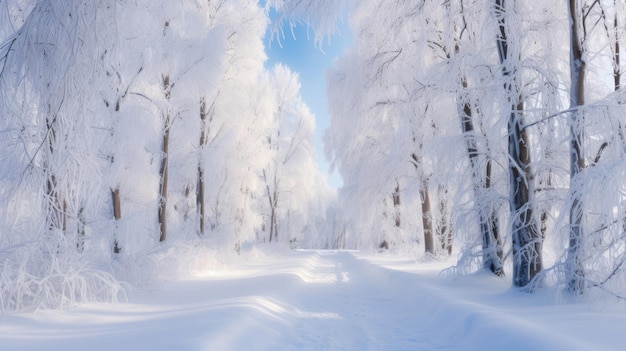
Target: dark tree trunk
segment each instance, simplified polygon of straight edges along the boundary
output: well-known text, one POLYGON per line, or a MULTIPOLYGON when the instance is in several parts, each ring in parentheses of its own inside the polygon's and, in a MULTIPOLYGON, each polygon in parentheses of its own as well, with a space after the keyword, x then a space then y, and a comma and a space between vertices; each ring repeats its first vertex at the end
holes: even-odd
POLYGON ((205 202, 204 195, 205 191, 204 188, 203 165, 203 155, 202 151, 206 142, 206 119, 207 115, 206 104, 206 99, 202 97, 200 104, 200 110, 201 130, 199 144, 200 153, 198 163, 197 185, 196 190, 196 202, 198 214, 199 226, 199 233, 202 237, 205 232, 205 202))
MULTIPOLYGON (((470 163, 475 205, 478 210, 480 234, 481 236, 483 268, 490 271, 498 276, 504 276, 502 242, 500 236, 497 209, 484 202, 483 197, 491 185, 491 159, 487 151, 484 171, 481 171, 481 166, 475 128, 473 122, 473 105, 468 92, 468 81, 462 73, 460 83, 462 91, 457 97, 457 106, 462 131, 470 163)), ((460 43, 464 28, 460 31, 455 26, 455 35, 454 54, 458 55, 460 51, 460 43)))
MULTIPOLYGON (((421 182, 419 191, 421 202, 422 221, 424 237, 425 252, 434 255, 436 254, 434 240, 434 234, 432 220, 430 198, 428 187, 428 181, 419 175, 421 182)), ((415 153, 411 153, 411 160, 417 172, 421 164, 420 157, 415 153)), ((413 139, 416 143, 416 138, 414 135, 413 139)))
POLYGON ((65 235, 67 228, 67 203, 60 191, 56 175, 51 164, 56 151, 56 127, 55 125, 57 120, 56 116, 49 116, 46 121, 47 133, 47 155, 48 159, 44 163, 44 170, 46 177, 46 185, 45 190, 47 206, 46 223, 50 231, 60 230, 65 235))
POLYGON ((273 231, 274 239, 274 240, 278 241, 278 220, 277 216, 278 196, 278 182, 276 176, 276 174, 274 174, 274 185, 273 200, 272 217, 271 221, 273 230, 271 230, 270 237, 270 242, 271 240, 271 234, 273 231))
POLYGON ((276 230, 276 210, 273 206, 271 209, 270 220, 270 227, 269 242, 271 242, 274 238, 274 237, 276 230))
POLYGON ((278 235, 277 230, 277 213, 276 215, 277 206, 278 182, 275 174, 274 176, 273 183, 273 192, 270 188, 270 185, 266 170, 263 170, 263 177, 266 184, 266 188, 269 206, 270 206, 270 221, 269 225, 270 229, 269 238, 269 242, 276 240, 278 235))
POLYGON ((613 65, 614 89, 616 91, 620 90, 621 84, 621 78, 620 57, 620 53, 619 30, 618 24, 617 1, 615 0, 613 1, 614 13, 613 24, 614 36, 614 40, 613 65))
MULTIPOLYGON (((504 275, 503 266, 503 251, 499 231, 499 224, 496 210, 490 206, 486 206, 481 199, 483 194, 491 185, 491 160, 487 157, 483 177, 480 171, 479 153, 476 138, 476 132, 472 121, 473 111, 469 96, 464 92, 459 100, 461 102, 460 111, 462 132, 465 140, 468 157, 469 157, 472 174, 475 202, 479 212, 479 222, 481 237, 483 256, 483 268, 486 269, 499 276, 504 275)), ((468 87, 466 79, 462 78, 461 83, 463 90, 466 91, 468 87)), ((456 50, 458 53, 458 45, 456 50)))
POLYGON ((513 11, 508 12, 504 0, 495 0, 495 13, 498 23, 497 45, 505 91, 507 95, 508 107, 508 139, 510 194, 509 198, 511 215, 513 255, 513 286, 522 287, 527 286, 542 269, 542 236, 534 217, 534 206, 532 185, 533 181, 530 165, 531 161, 527 134, 522 124, 523 105, 516 71, 519 66, 519 55, 512 50, 518 44, 509 45, 509 26, 506 19, 513 11))
MULTIPOLYGON (((119 187, 115 187, 117 188, 111 190, 112 203, 113 215, 115 221, 116 231, 117 236, 117 229, 118 223, 122 217, 121 206, 120 191, 119 187)), ((113 250, 114 254, 120 254, 122 249, 116 235, 113 242, 113 250)))

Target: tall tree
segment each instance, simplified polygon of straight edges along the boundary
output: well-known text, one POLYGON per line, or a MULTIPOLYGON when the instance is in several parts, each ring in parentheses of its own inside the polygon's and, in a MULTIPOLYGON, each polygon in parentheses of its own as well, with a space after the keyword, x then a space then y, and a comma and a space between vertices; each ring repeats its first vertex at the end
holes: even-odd
POLYGON ((304 184, 310 184, 316 182, 316 178, 320 176, 318 172, 311 167, 314 158, 311 146, 311 141, 314 125, 314 118, 300 97, 300 85, 298 75, 292 72, 285 66, 278 64, 269 72, 268 81, 269 100, 273 102, 273 122, 265 137, 267 144, 268 154, 272 156, 261 171, 261 178, 265 192, 261 200, 267 203, 262 207, 267 209, 266 221, 264 227, 268 232, 268 241, 276 241, 279 237, 279 228, 281 240, 292 239, 291 235, 297 236, 297 232, 303 231, 302 225, 293 223, 294 217, 303 210, 302 205, 307 202, 308 190, 303 188, 304 184), (299 179, 299 184, 293 182, 299 179))
MULTIPOLYGON (((111 206, 111 216, 115 223, 112 235, 111 246, 114 254, 120 254, 123 246, 120 236, 120 223, 122 219, 122 192, 120 179, 121 149, 118 140, 120 133, 120 122, 124 117, 122 109, 126 102, 131 96, 131 89, 143 70, 140 64, 130 59, 131 55, 127 55, 123 63, 120 60, 120 55, 124 50, 120 43, 124 41, 116 32, 117 38, 113 47, 106 48, 100 56, 101 73, 107 77, 100 86, 103 102, 107 117, 101 124, 103 130, 107 131, 106 136, 102 139, 103 147, 105 154, 101 156, 108 161, 105 166, 110 194, 111 206)), ((113 18, 111 23, 116 23, 117 18, 113 18)))
POLYGON ((526 287, 542 269, 542 237, 534 217, 534 191, 531 164, 529 139, 526 130, 523 126, 523 117, 524 105, 519 82, 520 60, 519 43, 511 41, 516 37, 512 32, 512 26, 510 22, 515 19, 515 4, 507 6, 506 0, 495 0, 494 10, 498 25, 497 46, 504 88, 506 95, 506 103, 502 113, 507 116, 509 165, 510 197, 511 222, 513 253, 513 284, 518 287, 526 287))
MULTIPOLYGON (((485 137, 475 127, 474 120, 479 109, 478 102, 472 99, 471 89, 465 73, 461 67, 459 75, 460 79, 456 101, 461 129, 470 164, 474 202, 478 212, 482 251, 482 260, 483 268, 488 270, 499 276, 503 275, 503 249, 497 210, 486 197, 492 186, 492 160, 487 148, 487 141, 484 150, 479 150, 478 137, 485 137), (481 154, 485 156, 481 161, 481 154)), ((434 46, 443 51, 444 56, 449 60, 460 61, 464 41, 469 41, 463 36, 470 36, 469 30, 463 3, 461 1, 458 6, 454 8, 448 2, 445 8, 452 27, 453 49, 446 47, 446 41, 442 40, 434 46)))
MULTIPOLYGON (((198 232, 202 237, 205 233, 205 217, 206 213, 205 192, 205 182, 203 174, 204 169, 202 153, 200 151, 200 156, 198 161, 197 174, 196 202, 199 225, 198 232)), ((200 121, 200 128, 199 149, 202 151, 207 143, 206 128, 209 121, 207 121, 207 115, 212 114, 211 107, 207 111, 206 98, 202 97, 200 101, 200 109, 199 113, 200 121)))
POLYGON ((576 294, 581 294, 584 290, 584 282, 585 278, 582 255, 584 233, 582 228, 583 208, 582 195, 576 187, 581 174, 585 167, 583 144, 584 135, 582 126, 584 119, 585 89, 585 77, 587 70, 587 64, 585 55, 584 44, 586 33, 584 28, 586 16, 581 2, 576 0, 568 0, 570 47, 570 107, 571 111, 570 116, 570 187, 572 200, 569 212, 569 245, 567 259, 568 290, 576 294))
POLYGON ((485 165, 483 170, 479 158, 480 153, 478 149, 477 136, 473 121, 473 108, 467 91, 468 85, 466 78, 461 78, 462 95, 458 100, 459 108, 460 112, 461 128, 463 134, 470 163, 473 185, 474 197, 478 211, 482 248, 482 256, 483 268, 487 269, 499 276, 504 275, 503 266, 503 251, 499 223, 496 208, 485 203, 485 195, 491 187, 492 179, 492 161, 489 159, 485 160, 485 165))
POLYGON ((15 7, 10 3, 3 1, 1 13, 6 9, 14 15, 28 8, 13 24, 23 23, 0 51, 3 57, 0 78, 0 105, 5 141, 1 145, 2 179, 3 185, 12 184, 11 197, 2 196, 2 208, 3 246, 8 242, 20 246, 7 261, 20 262, 15 268, 0 262, 8 284, 3 286, 2 296, 14 296, 8 300, 0 299, 1 309, 8 310, 27 308, 67 306, 78 301, 116 296, 111 290, 119 287, 107 272, 86 267, 89 260, 103 258, 102 254, 110 251, 99 246, 99 237, 92 234, 99 201, 98 189, 104 188, 95 157, 99 146, 94 142, 96 119, 91 103, 97 94, 94 82, 101 78, 96 69, 97 48, 111 46, 107 23, 113 7, 97 2, 39 0, 41 1, 22 1, 15 7), (15 169, 16 177, 6 178, 5 169, 15 169), (50 277, 64 277, 51 284, 50 277), (78 265, 84 268, 71 270, 78 265))

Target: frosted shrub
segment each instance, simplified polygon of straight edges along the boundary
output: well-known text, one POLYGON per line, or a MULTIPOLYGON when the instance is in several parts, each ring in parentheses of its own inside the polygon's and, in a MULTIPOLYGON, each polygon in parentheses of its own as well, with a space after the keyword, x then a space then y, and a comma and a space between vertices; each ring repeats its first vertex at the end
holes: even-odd
POLYGON ((66 308, 80 303, 93 302, 117 302, 125 298, 125 292, 119 282, 115 280, 110 273, 90 267, 88 261, 79 259, 76 255, 57 255, 44 253, 39 244, 30 243, 3 249, 0 253, 0 307, 3 312, 34 310, 41 308, 66 308))

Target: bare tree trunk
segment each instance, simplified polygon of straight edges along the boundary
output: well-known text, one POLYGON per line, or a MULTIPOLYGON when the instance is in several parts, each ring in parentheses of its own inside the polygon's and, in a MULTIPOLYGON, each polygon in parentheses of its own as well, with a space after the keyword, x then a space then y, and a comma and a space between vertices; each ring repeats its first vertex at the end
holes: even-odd
POLYGON ((278 223, 277 216, 278 194, 278 183, 277 178, 275 173, 274 176, 274 181, 273 204, 271 216, 273 218, 271 219, 272 229, 270 233, 270 242, 271 240, 272 236, 272 232, 276 241, 278 240, 278 223))
MULTIPOLYGON (((547 234, 548 224, 547 226, 549 214, 549 207, 547 210, 545 209, 541 212, 540 219, 540 229, 542 237, 542 240, 545 240, 547 234)), ((544 185, 544 186, 547 192, 552 186, 552 172, 548 170, 548 177, 544 185)))
POLYGON ((516 51, 518 43, 509 43, 509 33, 510 27, 507 22, 507 17, 512 15, 515 11, 508 11, 504 0, 495 0, 495 13, 498 23, 497 45, 505 91, 507 95, 508 107, 508 139, 510 190, 509 200, 512 219, 513 271, 513 286, 522 287, 527 286, 542 269, 542 237, 534 216, 533 181, 530 165, 531 161, 527 134, 522 124, 523 105, 516 71, 519 66, 519 55, 516 51))
POLYGON ((273 239, 275 233, 276 227, 276 211, 275 207, 272 207, 271 209, 270 222, 270 230, 269 241, 270 243, 273 239))
MULTIPOLYGON (((483 268, 490 271, 498 276, 504 276, 502 242, 500 237, 498 216, 497 209, 489 205, 483 198, 485 193, 491 186, 492 160, 486 151, 484 171, 481 171, 481 166, 473 119, 473 104, 468 93, 468 83, 465 75, 461 73, 460 84, 462 91, 457 97, 457 106, 461 128, 465 143, 470 164, 475 205, 478 209, 482 251, 483 268)), ((466 25, 464 15, 462 12, 462 26, 454 25, 454 55, 458 55, 460 51, 460 44, 466 25)), ((450 246, 447 252, 452 252, 450 246)), ((463 8, 463 2, 460 7, 463 8)))
MULTIPOLYGON (((424 237, 425 252, 434 255, 436 254, 435 249, 431 210, 430 197, 428 187, 428 181, 419 174, 419 167, 421 164, 421 160, 417 153, 412 153, 411 156, 412 162, 417 172, 420 179, 420 188, 419 192, 421 201, 422 223, 423 227, 424 237)), ((413 139, 416 143, 416 138, 414 135, 413 139)))
MULTIPOLYGON (((143 67, 139 67, 135 75, 127 85, 121 87, 120 73, 112 66, 112 71, 108 71, 106 75, 116 76, 120 79, 119 84, 117 89, 118 93, 117 98, 115 102, 113 114, 114 124, 111 129, 111 137, 113 139, 118 128, 117 122, 120 118, 119 112, 120 114, 121 105, 125 98, 128 94, 131 86, 136 77, 142 72, 143 67)), ((121 201, 120 189, 119 184, 110 189, 111 193, 112 207, 113 217, 115 221, 115 230, 113 234, 113 253, 117 255, 121 253, 122 249, 121 245, 118 239, 119 222, 122 218, 121 201)), ((115 152, 111 152, 110 156, 110 167, 115 163, 115 152)), ((109 102, 105 100, 105 103, 108 108, 109 102)))
POLYGON ((118 186, 115 189, 111 191, 112 199, 112 203, 114 219, 117 221, 121 220, 122 215, 121 208, 120 190, 118 186))
MULTIPOLYGON (((491 205, 489 200, 484 198, 491 186, 492 168, 492 161, 486 147, 482 153, 486 154, 484 166, 481 162, 480 154, 476 137, 477 133, 474 127, 473 118, 473 112, 476 108, 468 93, 468 83, 465 76, 461 71, 460 78, 461 91, 457 96, 457 108, 461 127, 470 163, 475 205, 478 212, 482 251, 483 268, 499 276, 504 275, 503 266, 503 252, 500 234, 497 208, 491 205)), ((466 30, 467 24, 465 18, 463 2, 460 2, 460 18, 454 14, 450 13, 454 29, 454 50, 444 50, 449 59, 452 51, 457 56, 460 52, 460 46, 463 34, 466 30), (460 19, 461 23, 456 22, 460 19)), ((450 4, 445 4, 446 8, 450 11, 450 4)), ((449 235, 451 243, 452 234, 451 230, 449 235)), ((448 252, 452 251, 450 245, 448 252)))
MULTIPOLYGON (((113 215, 115 221, 116 231, 117 236, 118 224, 122 217, 121 206, 120 191, 119 186, 111 190, 112 203, 113 215)), ((115 235, 113 243, 113 250, 114 254, 120 254, 122 249, 119 242, 115 235)))
POLYGON ((614 13, 613 23, 614 35, 614 39, 613 66, 614 88, 615 92, 619 90, 621 86, 621 79, 620 56, 620 49, 618 20, 617 1, 615 0, 613 1, 614 13))
POLYGON ((401 204, 400 199, 400 193, 399 184, 396 180, 396 186, 392 195, 392 197, 394 209, 395 224, 396 228, 400 228, 401 224, 401 219, 400 212, 399 208, 401 204))
MULTIPOLYGON (((490 206, 486 206, 483 202, 482 195, 491 185, 491 176, 492 170, 491 161, 487 155, 487 158, 483 176, 480 175, 480 170, 479 153, 476 138, 476 134, 472 118, 473 114, 472 106, 467 93, 463 93, 463 95, 459 100, 460 104, 461 128, 465 140, 468 157, 469 157, 472 174, 475 202, 479 212, 479 223, 482 241, 483 261, 483 268, 486 269, 499 276, 504 275, 503 266, 503 252, 501 240, 499 233, 499 224, 496 210, 490 206)), ((461 78, 461 85, 463 90, 467 90, 468 84, 465 78, 461 78)), ((459 49, 457 45, 455 50, 458 54, 459 49)))
MULTIPOLYGON (((67 204, 60 194, 55 174, 48 174, 48 178, 46 184, 46 196, 48 200, 47 222, 49 230, 60 230, 65 234, 67 227, 67 216, 66 212, 67 204)), ((46 171, 52 173, 49 167, 46 171)))
MULTIPOLYGON (((544 242, 547 234, 548 226, 548 222, 551 211, 551 202, 546 205, 542 206, 540 217, 540 228, 542 239, 544 242)), ((549 168, 546 173, 545 178, 540 179, 539 184, 538 183, 539 188, 535 190, 537 194, 538 193, 543 192, 548 193, 552 190, 553 184, 553 172, 551 168, 549 168)), ((543 150, 544 158, 544 162, 548 164, 554 159, 552 150, 552 146, 548 146, 543 150)), ((540 130, 540 139, 546 140, 550 138, 554 138, 553 134, 552 127, 548 127, 549 133, 550 134, 546 135, 540 130)))
POLYGON ((199 164, 198 169, 198 179, 196 193, 196 200, 198 216, 199 226, 199 235, 204 237, 205 231, 205 202, 204 195, 205 191, 204 188, 203 171, 201 166, 199 164))
POLYGON ((276 212, 277 206, 278 183, 275 174, 273 179, 274 187, 273 192, 270 188, 266 170, 264 168, 263 173, 263 177, 266 184, 266 188, 269 206, 270 206, 270 219, 269 228, 270 226, 269 242, 277 238, 277 216, 276 212))
POLYGON ((421 202, 422 217, 422 221, 424 233, 424 238, 425 252, 430 254, 435 255, 435 250, 433 232, 433 228, 431 214, 431 209, 429 191, 427 186, 424 181, 419 192, 420 192, 421 202))
MULTIPOLYGON (((483 222, 486 227, 483 231, 483 237, 488 237, 493 241, 489 246, 491 250, 495 250, 495 255, 492 251, 492 258, 495 270, 491 270, 499 276, 504 275, 502 268, 504 257, 502 242, 500 231, 500 226, 498 218, 498 210, 490 203, 488 207, 485 208, 485 214, 489 216, 483 222)), ((484 182, 486 190, 491 189, 492 171, 492 161, 490 157, 486 161, 484 182)))
MULTIPOLYGON (((113 236, 113 252, 115 255, 120 254, 122 249, 120 244, 118 240, 118 236, 119 222, 122 216, 121 206, 120 189, 118 184, 114 189, 111 189, 111 195, 112 205, 113 217, 115 221, 115 230, 113 236)), ((119 113, 122 97, 119 97, 116 103, 115 108, 115 114, 119 113)), ((113 162, 114 164, 115 156, 111 155, 110 162, 112 166, 113 162)), ((111 135, 113 136, 114 131, 111 135)))
POLYGON ((86 235, 86 223, 84 215, 84 207, 82 207, 78 210, 77 217, 77 248, 78 252, 84 252, 85 247, 86 235))
MULTIPOLYGON (((118 240, 118 236, 119 222, 122 216, 121 206, 120 189, 118 184, 114 189, 111 189, 111 195, 112 205, 113 217, 115 221, 115 230, 113 234, 113 252, 115 255, 120 254, 122 249, 120 244, 118 240)), ((116 115, 120 110, 121 96, 116 102, 115 111, 116 115)), ((111 166, 114 162, 115 158, 112 154, 110 160, 111 166)), ((113 131, 112 134, 113 137, 113 131)))
MULTIPOLYGON (((159 173, 160 181, 160 192, 158 212, 158 220, 160 232, 160 236, 159 241, 162 242, 166 240, 167 234, 167 214, 168 180, 169 166, 168 168, 169 148, 169 135, 171 126, 170 113, 167 109, 164 113, 164 126, 161 151, 162 153, 159 173)), ((169 102, 170 96, 170 88, 171 90, 169 74, 162 77, 162 81, 165 99, 169 102)))
POLYGON ((203 97, 200 102, 200 111, 201 129, 199 145, 200 155, 199 154, 197 179, 196 196, 196 200, 199 222, 199 233, 202 237, 205 232, 205 204, 204 195, 205 191, 204 188, 203 165, 203 155, 202 151, 206 142, 206 119, 207 115, 206 104, 206 99, 203 97))
POLYGON ((582 250, 583 240, 582 223, 583 205, 580 192, 574 189, 577 179, 585 166, 583 155, 583 145, 582 141, 584 137, 582 127, 584 117, 583 111, 577 108, 584 105, 584 85, 586 70, 586 63, 583 57, 584 51, 582 45, 585 34, 579 26, 579 21, 584 21, 577 11, 583 11, 576 7, 576 0, 569 0, 568 5, 570 28, 570 74, 571 78, 570 97, 570 109, 574 110, 570 116, 570 191, 572 195, 572 201, 570 209, 570 227, 569 246, 567 254, 567 260, 568 290, 575 294, 582 294, 584 290, 584 281, 585 275, 582 260, 582 250))
POLYGON ((49 231, 59 230, 65 234, 67 227, 67 204, 60 191, 56 175, 51 165, 53 157, 55 153, 56 131, 55 125, 57 118, 55 116, 47 118, 46 124, 47 130, 47 155, 48 159, 44 163, 44 169, 46 176, 46 186, 45 190, 47 202, 47 208, 46 221, 49 231))

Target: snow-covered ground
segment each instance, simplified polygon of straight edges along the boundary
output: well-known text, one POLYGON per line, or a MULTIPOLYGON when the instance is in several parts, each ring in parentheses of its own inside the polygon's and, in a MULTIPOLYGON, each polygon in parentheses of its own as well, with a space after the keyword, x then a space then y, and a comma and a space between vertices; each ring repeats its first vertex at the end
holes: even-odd
POLYGON ((417 263, 412 259, 384 254, 368 254, 344 251, 298 251, 277 255, 258 254, 255 258, 221 269, 200 271, 192 278, 170 284, 158 291, 131 298, 128 304, 91 304, 68 310, 4 315, 0 320, 0 350, 108 350, 435 350, 623 350, 626 327, 626 308, 621 305, 598 305, 555 303, 555 293, 546 291, 529 294, 510 289, 510 281, 485 275, 457 278, 444 277, 438 274, 449 262, 417 263))

